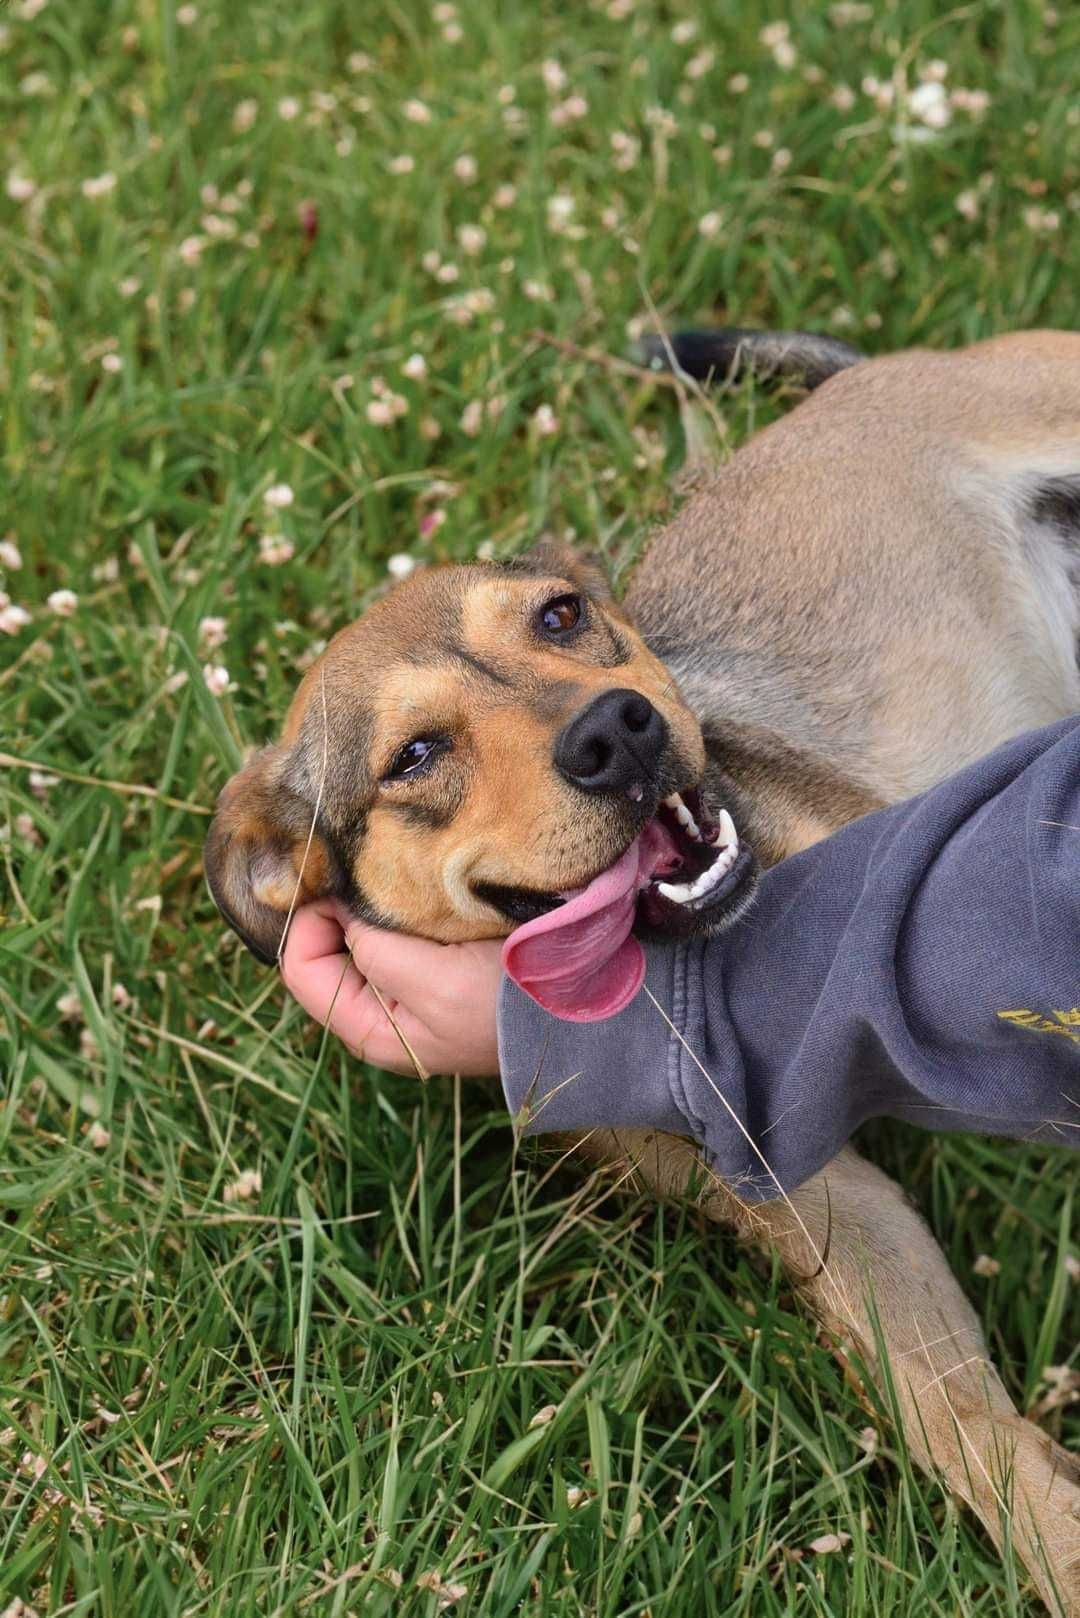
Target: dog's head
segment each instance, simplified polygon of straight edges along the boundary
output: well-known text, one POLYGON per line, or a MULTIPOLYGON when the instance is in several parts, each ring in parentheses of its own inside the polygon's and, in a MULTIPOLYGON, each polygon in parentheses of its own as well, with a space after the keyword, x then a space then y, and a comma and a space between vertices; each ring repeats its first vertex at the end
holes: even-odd
POLYGON ((636 843, 643 850, 634 881, 639 926, 665 932, 709 931, 730 918, 749 875, 750 855, 739 847, 729 817, 701 800, 705 755, 701 732, 671 678, 612 600, 600 572, 567 553, 543 545, 518 561, 424 569, 400 584, 336 637, 305 676, 290 709, 281 742, 257 755, 224 787, 205 850, 209 887, 225 917, 260 960, 274 961, 291 905, 331 895, 367 921, 445 942, 501 936, 554 909, 614 866, 636 843))

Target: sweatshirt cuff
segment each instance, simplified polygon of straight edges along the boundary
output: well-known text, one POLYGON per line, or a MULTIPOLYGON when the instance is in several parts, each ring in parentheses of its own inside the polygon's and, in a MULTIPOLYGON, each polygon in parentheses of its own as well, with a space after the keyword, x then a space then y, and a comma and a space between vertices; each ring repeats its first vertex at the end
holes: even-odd
POLYGON ((657 1129, 684 1135, 694 1133, 691 1121, 675 1102, 671 1082, 679 1067, 672 1050, 675 1035, 645 990, 645 985, 678 1027, 677 1011, 686 1001, 681 985, 686 972, 685 949, 667 946, 646 949, 646 983, 622 1013, 597 1023, 568 1023, 541 1008, 505 976, 497 1005, 500 1072, 507 1106, 517 1127, 526 1135, 603 1127, 657 1129))

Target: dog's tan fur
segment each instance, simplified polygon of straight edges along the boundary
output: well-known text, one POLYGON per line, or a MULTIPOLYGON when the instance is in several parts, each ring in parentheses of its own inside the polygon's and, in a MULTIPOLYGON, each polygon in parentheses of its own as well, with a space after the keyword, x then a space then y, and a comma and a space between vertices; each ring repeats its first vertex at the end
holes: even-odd
MULTIPOLYGON (((473 877, 551 889, 575 885, 621 851, 616 828, 560 785, 550 769, 551 738, 588 695, 610 684, 644 690, 694 751, 683 702, 692 710, 736 821, 767 863, 808 845, 859 813, 921 789, 1015 733, 1080 709, 1076 648, 1080 617, 1080 540, 1054 502, 1080 473, 1080 336, 1039 333, 1003 337, 954 354, 906 353, 845 369, 742 449, 704 485, 646 551, 622 612, 589 591, 632 646, 631 661, 618 667, 524 645, 521 614, 557 580, 583 583, 576 565, 548 558, 549 573, 497 576, 478 568, 430 572, 400 588, 337 638, 301 686, 280 747, 262 755, 226 789, 207 855, 215 891, 242 930, 270 955, 298 879, 315 803, 324 711, 333 716, 318 835, 303 871, 302 896, 354 884, 382 918, 435 938, 475 937, 508 929, 471 891, 473 877), (456 793, 462 806, 447 828, 405 822, 376 783, 380 757, 433 710, 469 737, 456 793), (515 673, 511 690, 438 653, 451 619, 472 655, 515 673), (340 831, 352 813, 359 831, 351 841, 340 831)), ((881 1378, 887 1365, 909 1449, 975 1509, 996 1543, 1014 1545, 1051 1610, 1080 1615, 1080 1490, 1075 1462, 1017 1413, 988 1359, 978 1324, 927 1228, 894 1184, 848 1149, 792 1199, 751 1210, 710 1180, 691 1144, 670 1137, 595 1132, 580 1148, 595 1163, 633 1166, 635 1183, 663 1197, 699 1194, 705 1213, 778 1252, 825 1325, 881 1378)))

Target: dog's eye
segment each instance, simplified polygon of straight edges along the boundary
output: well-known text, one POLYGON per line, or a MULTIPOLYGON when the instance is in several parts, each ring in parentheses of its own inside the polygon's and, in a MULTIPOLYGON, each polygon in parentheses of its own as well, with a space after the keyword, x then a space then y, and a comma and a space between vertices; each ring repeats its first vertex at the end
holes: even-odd
POLYGON ((386 780, 397 779, 415 774, 439 752, 443 750, 449 745, 445 738, 416 738, 405 744, 399 749, 384 777, 386 780))
POLYGON ((581 597, 575 594, 566 594, 551 599, 540 609, 539 620, 540 627, 546 638, 557 639, 577 627, 583 615, 584 605, 581 597))

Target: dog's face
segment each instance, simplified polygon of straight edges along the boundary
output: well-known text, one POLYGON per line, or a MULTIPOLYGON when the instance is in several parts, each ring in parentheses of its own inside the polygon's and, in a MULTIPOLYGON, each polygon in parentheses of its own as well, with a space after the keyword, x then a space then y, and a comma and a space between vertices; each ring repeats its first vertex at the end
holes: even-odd
POLYGON ((699 795, 706 760, 701 733, 669 675, 611 600, 600 574, 566 553, 542 547, 517 562, 425 569, 398 586, 334 639, 305 677, 290 709, 281 743, 257 755, 223 790, 209 837, 205 864, 212 892, 227 920, 262 960, 275 959, 290 905, 331 895, 368 921, 444 942, 501 936, 558 905, 616 862, 651 821, 664 828, 654 879, 642 891, 637 912, 643 927, 664 931, 710 930, 733 910, 750 862, 725 815, 710 825, 699 795))

